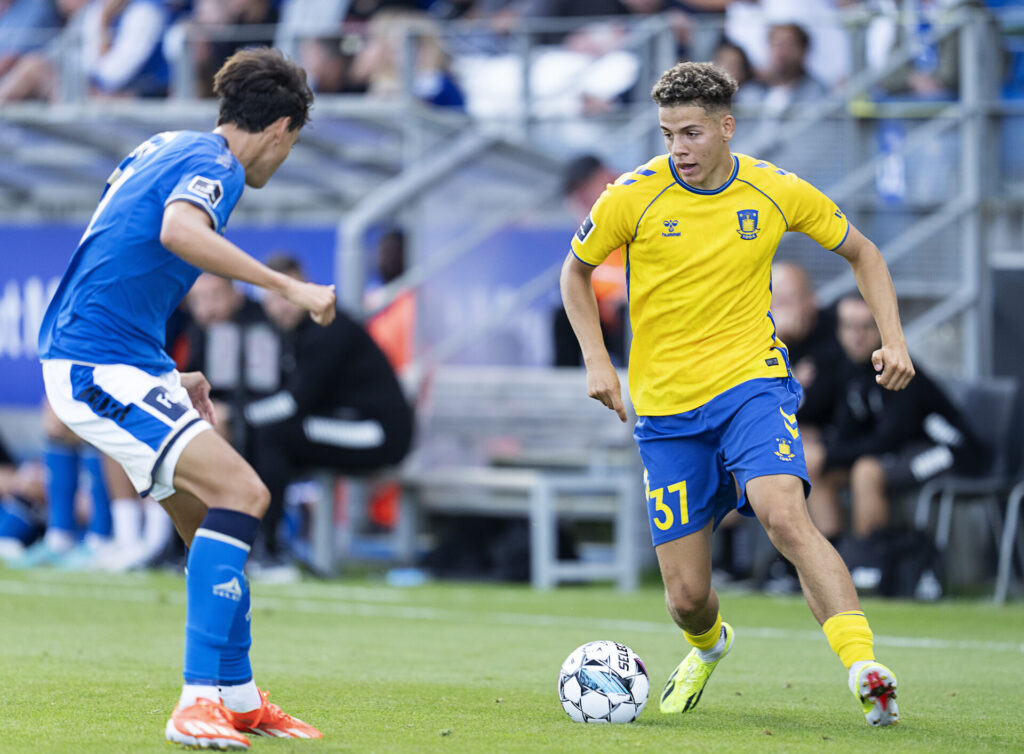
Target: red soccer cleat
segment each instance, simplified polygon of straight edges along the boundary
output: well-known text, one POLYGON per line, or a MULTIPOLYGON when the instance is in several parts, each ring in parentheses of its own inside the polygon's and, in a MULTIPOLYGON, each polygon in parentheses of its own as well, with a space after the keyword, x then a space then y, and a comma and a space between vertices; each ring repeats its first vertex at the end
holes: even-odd
POLYGON ((201 697, 195 704, 184 708, 176 707, 165 729, 165 734, 168 741, 186 746, 207 749, 234 750, 247 750, 250 746, 248 739, 237 731, 230 717, 231 713, 221 704, 201 697))
POLYGON ((314 727, 284 712, 278 705, 267 702, 268 693, 262 690, 258 690, 262 703, 260 708, 249 712, 239 712, 227 711, 236 730, 268 737, 322 739, 322 733, 314 727))

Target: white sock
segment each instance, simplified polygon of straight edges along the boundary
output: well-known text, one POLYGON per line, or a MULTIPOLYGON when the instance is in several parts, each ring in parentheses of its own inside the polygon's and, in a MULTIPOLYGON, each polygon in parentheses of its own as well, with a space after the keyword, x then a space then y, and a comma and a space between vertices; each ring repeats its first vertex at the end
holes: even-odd
POLYGON ((134 497, 111 500, 111 509, 113 536, 115 542, 122 546, 133 545, 137 543, 141 534, 142 512, 139 500, 134 497))
POLYGON ((705 662, 714 662, 721 658, 725 650, 726 644, 726 634, 725 627, 723 626, 716 644, 710 650, 698 650, 699 657, 705 662))
POLYGON ((262 704, 259 692, 253 679, 243 684, 235 685, 222 685, 218 687, 222 702, 228 709, 237 712, 248 712, 259 708, 262 704))
POLYGON ((220 702, 220 695, 216 686, 189 684, 184 684, 178 705, 181 709, 194 705, 199 698, 205 698, 215 702, 220 702))
POLYGON ((47 546, 53 551, 62 553, 70 551, 75 545, 75 539, 73 534, 65 530, 53 528, 46 528, 44 539, 47 546))

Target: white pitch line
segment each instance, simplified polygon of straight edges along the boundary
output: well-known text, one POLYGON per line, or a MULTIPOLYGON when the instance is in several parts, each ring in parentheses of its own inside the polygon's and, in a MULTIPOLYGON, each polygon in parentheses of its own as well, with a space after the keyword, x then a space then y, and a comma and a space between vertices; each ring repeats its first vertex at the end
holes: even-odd
MULTIPOLYGON (((478 623, 533 628, 578 628, 583 621, 593 630, 613 632, 635 632, 674 635, 679 632, 667 621, 648 621, 560 616, 556 615, 506 612, 475 612, 423 606, 395 605, 348 600, 336 594, 329 600, 318 600, 307 597, 289 597, 256 595, 253 599, 253 607, 308 614, 387 618, 400 620, 450 622, 466 624, 478 623)), ((143 584, 105 585, 100 584, 58 583, 54 580, 40 581, 0 580, 0 594, 61 599, 81 599, 101 601, 184 605, 185 599, 184 590, 172 591, 157 589, 143 584)), ((944 650, 957 649, 1011 653, 1024 653, 1024 642, 951 640, 928 637, 902 637, 875 634, 875 644, 915 649, 944 650)), ((816 640, 821 638, 821 631, 776 628, 736 626, 744 636, 774 640, 816 640)))

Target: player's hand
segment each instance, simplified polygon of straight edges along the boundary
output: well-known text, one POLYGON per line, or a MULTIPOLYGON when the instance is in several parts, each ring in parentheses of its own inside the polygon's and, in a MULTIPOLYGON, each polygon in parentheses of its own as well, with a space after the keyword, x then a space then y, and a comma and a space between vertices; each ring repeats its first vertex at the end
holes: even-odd
POLYGON ((336 298, 334 285, 326 286, 308 282, 296 281, 284 295, 290 302, 309 312, 312 320, 320 326, 327 326, 334 320, 336 313, 336 298))
POLYGON ((598 363, 587 365, 587 387, 588 395, 616 412, 621 422, 628 421, 621 395, 621 388, 617 373, 611 362, 606 359, 598 363))
POLYGON ((876 372, 876 382, 884 388, 894 391, 898 391, 904 389, 915 375, 915 371, 905 344, 885 345, 873 352, 871 359, 876 372))
POLYGON ((193 406, 197 409, 201 417, 213 426, 217 424, 215 407, 210 397, 210 384, 202 373, 198 372, 181 373, 180 377, 182 386, 186 389, 193 406))

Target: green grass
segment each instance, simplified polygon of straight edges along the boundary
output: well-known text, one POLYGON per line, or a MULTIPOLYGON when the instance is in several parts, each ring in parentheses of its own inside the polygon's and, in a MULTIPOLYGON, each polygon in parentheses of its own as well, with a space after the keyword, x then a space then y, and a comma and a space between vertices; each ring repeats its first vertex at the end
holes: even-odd
MULTIPOLYGON (((657 696, 666 677, 687 649, 665 615, 660 591, 650 587, 625 596, 605 588, 570 588, 542 594, 520 587, 455 584, 396 589, 368 580, 285 586, 254 585, 254 661, 258 682, 287 710, 323 728, 323 741, 253 740, 253 752, 386 752, 799 751, 1000 752, 1024 750, 1021 679, 1024 674, 1024 607, 955 601, 932 606, 898 602, 866 602, 879 656, 900 678, 901 725, 883 730, 867 726, 846 686, 846 674, 800 599, 724 593, 722 614, 738 629, 735 649, 717 671, 696 711, 674 718, 657 711, 657 696), (652 673, 652 698, 637 723, 617 726, 572 724, 558 704, 554 681, 563 658, 580 643, 609 637, 632 646, 652 673)), ((0 752, 169 752, 162 730, 179 691, 184 613, 182 579, 165 575, 109 576, 0 571, 0 752)))

